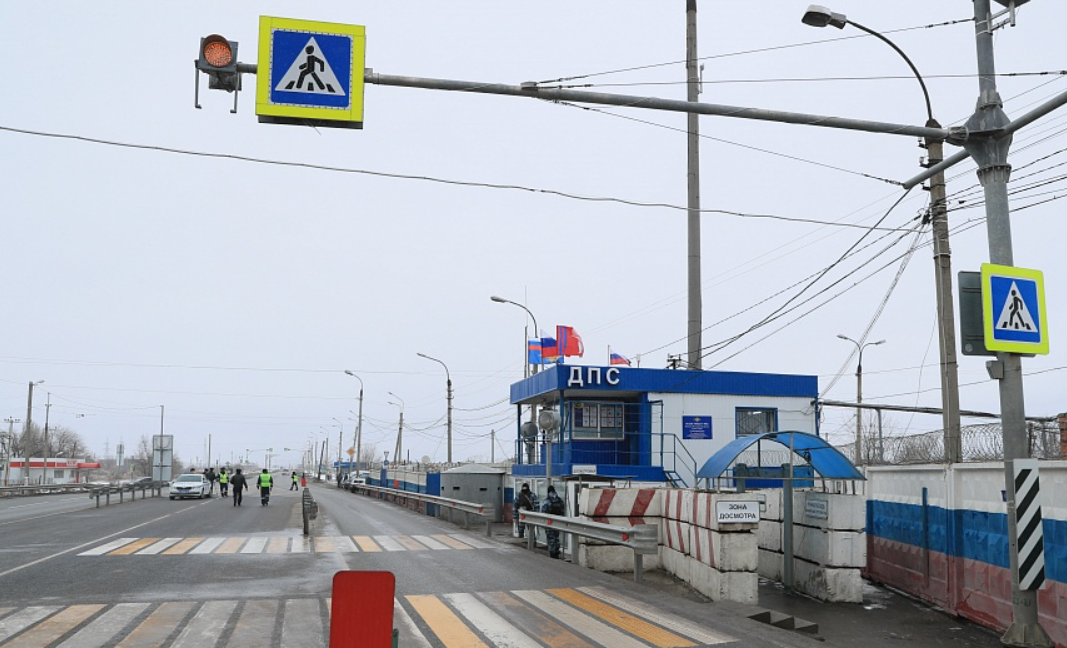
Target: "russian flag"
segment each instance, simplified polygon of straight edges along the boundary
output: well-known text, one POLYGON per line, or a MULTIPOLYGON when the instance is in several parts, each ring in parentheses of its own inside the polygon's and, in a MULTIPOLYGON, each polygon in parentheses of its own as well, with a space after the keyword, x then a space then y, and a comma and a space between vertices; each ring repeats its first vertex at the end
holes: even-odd
POLYGON ((631 366, 631 361, 623 355, 613 352, 610 355, 610 365, 622 365, 631 366))
POLYGON ((555 338, 546 337, 540 339, 541 345, 541 354, 544 362, 556 362, 561 356, 558 343, 555 338))

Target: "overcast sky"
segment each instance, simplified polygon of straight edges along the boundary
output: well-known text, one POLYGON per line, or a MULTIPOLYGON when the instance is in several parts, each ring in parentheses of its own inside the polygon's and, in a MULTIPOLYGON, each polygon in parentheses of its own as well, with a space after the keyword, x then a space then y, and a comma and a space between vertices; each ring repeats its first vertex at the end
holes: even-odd
MULTIPOLYGON (((353 370, 365 383, 364 442, 391 452, 403 403, 405 456, 444 460, 445 373, 419 351, 446 362, 455 386, 455 459, 513 456, 516 430, 507 387, 523 375, 525 312, 489 299, 493 293, 528 305, 544 330, 572 325, 586 342, 582 364, 607 364, 608 347, 653 368, 686 351, 686 116, 635 109, 563 105, 527 99, 367 85, 363 131, 258 124, 255 114, 255 77, 246 76, 237 114, 230 114, 233 95, 201 88, 202 111, 193 107, 193 64, 200 37, 216 32, 240 43, 239 60, 255 63, 260 14, 367 26, 367 66, 386 74, 513 84, 565 78, 568 86, 684 100, 685 1, 616 1, 189 2, 53 2, 0 2, 0 60, 7 61, 0 104, 0 204, 5 315, 0 322, 0 415, 25 420, 27 382, 45 380, 35 391, 33 418, 40 423, 50 398, 50 423, 78 430, 98 456, 160 431, 160 417, 185 462, 203 467, 210 435, 213 457, 226 461, 273 448, 279 464, 295 463, 312 439, 351 447, 359 383, 342 371, 353 370)), ((924 152, 913 138, 702 116, 701 181, 705 369, 817 375, 826 399, 855 400, 854 347, 836 334, 887 342, 864 353, 864 401, 940 406, 933 266, 928 229, 917 227, 927 193, 915 189, 886 216, 904 190, 891 183, 915 176, 924 152), (720 348, 777 309, 864 236, 858 251, 803 294, 803 307, 720 348)), ((800 24, 806 1, 699 2, 704 102, 922 125, 926 118, 920 87, 896 52, 854 28, 817 30, 800 24)), ((1041 417, 1067 410, 1062 388, 1063 252, 1065 110, 1061 110, 1017 134, 1011 156, 1015 264, 1045 271, 1052 353, 1024 361, 1027 414, 1041 417)), ((970 0, 838 1, 832 9, 891 37, 926 76, 935 115, 945 125, 960 124, 973 112, 978 90, 970 0)), ((1067 3, 1037 0, 1020 9, 1016 26, 996 32, 998 83, 1010 117, 1064 90, 1062 33, 1067 3)), ((948 172, 954 270, 975 270, 989 258, 981 195, 971 162, 948 172)), ((962 408, 999 412, 997 385, 986 377, 983 357, 960 357, 962 408)), ((851 437, 850 411, 830 408, 821 428, 835 442, 851 437)), ((940 429, 940 417, 894 415, 894 435, 940 429)))

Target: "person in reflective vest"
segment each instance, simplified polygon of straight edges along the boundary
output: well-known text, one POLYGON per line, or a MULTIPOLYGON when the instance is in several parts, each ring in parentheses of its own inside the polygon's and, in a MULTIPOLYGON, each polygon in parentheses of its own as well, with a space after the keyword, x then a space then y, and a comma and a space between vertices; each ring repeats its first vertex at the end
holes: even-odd
POLYGON ((261 495, 261 504, 265 506, 269 500, 270 491, 273 485, 273 478, 265 467, 259 476, 258 483, 261 495))
POLYGON ((289 490, 291 491, 295 490, 299 490, 297 471, 293 471, 291 477, 292 482, 289 490))
POLYGON ((220 494, 223 498, 228 496, 229 477, 225 467, 221 467, 218 475, 218 479, 220 487, 220 494))

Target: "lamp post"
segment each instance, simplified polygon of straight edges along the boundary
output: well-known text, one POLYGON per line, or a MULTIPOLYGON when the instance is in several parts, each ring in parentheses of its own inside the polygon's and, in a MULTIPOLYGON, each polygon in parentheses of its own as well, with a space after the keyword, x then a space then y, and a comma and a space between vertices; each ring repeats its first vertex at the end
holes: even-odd
POLYGON ((394 463, 399 462, 401 457, 404 409, 404 400, 391 391, 387 391, 387 393, 397 399, 399 403, 388 401, 389 404, 399 407, 399 420, 398 435, 394 455, 394 463))
MULTIPOLYGON (((530 317, 533 320, 535 332, 535 337, 539 338, 540 336, 536 318, 530 310, 525 306, 519 303, 495 295, 490 297, 491 300, 498 303, 502 303, 511 304, 523 309, 530 317)), ((539 358, 539 362, 536 366, 535 364, 532 373, 537 373, 542 362, 539 358)), ((528 357, 524 365, 528 365, 528 357)))
MULTIPOLYGON (((944 172, 940 171, 930 178, 930 208, 928 216, 932 231, 935 272, 936 300, 941 370, 940 374, 942 393, 942 417, 944 441, 944 460, 949 463, 962 461, 962 451, 958 377, 951 269, 951 254, 947 213, 946 186, 944 172)), ((931 100, 923 78, 907 55, 883 35, 818 5, 811 5, 802 18, 803 23, 821 28, 829 25, 842 29, 847 23, 879 39, 894 49, 906 62, 919 82, 924 96, 927 114, 926 127, 942 128, 932 114, 931 100)), ((943 140, 926 136, 925 143, 928 154, 928 166, 935 166, 943 160, 943 140)))
POLYGON ((360 385, 359 398, 359 408, 357 429, 355 434, 356 462, 357 478, 359 475, 359 471, 361 459, 361 437, 363 414, 363 404, 364 388, 362 379, 350 370, 345 370, 345 374, 355 378, 359 381, 360 385))
POLYGON ((452 412, 453 390, 452 383, 447 365, 442 361, 438 359, 422 353, 417 353, 418 356, 441 364, 445 368, 447 381, 446 388, 447 416, 447 463, 452 464, 452 412))
POLYGON ((338 485, 340 485, 341 478, 342 458, 343 434, 343 422, 339 419, 335 417, 331 417, 339 424, 339 437, 337 455, 337 474, 336 474, 338 485))
MULTIPOLYGON (((851 342, 857 346, 858 356, 856 375, 857 379, 857 405, 862 404, 862 359, 863 351, 866 347, 884 344, 886 340, 881 340, 874 342, 867 342, 862 344, 842 334, 837 334, 838 338, 851 342)), ((865 462, 862 461, 862 408, 857 407, 856 412, 856 420, 855 463, 858 465, 865 462)))

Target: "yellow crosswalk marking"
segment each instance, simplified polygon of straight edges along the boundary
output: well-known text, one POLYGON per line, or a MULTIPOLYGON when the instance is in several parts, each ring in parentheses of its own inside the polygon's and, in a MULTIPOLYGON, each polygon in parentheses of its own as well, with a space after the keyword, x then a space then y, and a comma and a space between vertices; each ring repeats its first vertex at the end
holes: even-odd
POLYGON ((413 551, 425 551, 429 549, 426 546, 407 536, 394 536, 395 540, 408 550, 413 551))
POLYGON ((248 538, 228 538, 213 552, 216 554, 233 554, 237 552, 246 541, 248 538))
POLYGON ((73 605, 34 626, 31 631, 21 634, 13 640, 4 644, 5 648, 36 648, 49 645, 71 630, 79 625, 105 607, 104 605, 73 605))
POLYGON ((464 550, 473 549, 472 546, 458 541, 445 534, 437 534, 429 536, 453 549, 464 550))
POLYGON ((135 541, 108 553, 107 555, 128 555, 140 550, 158 541, 160 538, 144 538, 135 541))
POLYGON ((488 648, 467 625, 436 597, 431 595, 411 595, 404 597, 426 622, 437 636, 446 648, 488 648))
POLYGON ((180 623, 184 620, 195 604, 191 602, 164 602, 118 644, 116 644, 116 648, 143 648, 161 646, 166 639, 180 623))
POLYGON ((683 648, 698 645, 675 634, 658 627, 623 611, 569 588, 546 590, 551 594, 616 626, 646 641, 662 648, 683 648))
POLYGON ((512 623, 551 648, 594 648, 596 647, 574 633, 550 616, 544 614, 539 610, 526 604, 507 592, 492 592, 478 595, 482 600, 502 613, 512 623))
POLYGON ((380 552, 381 548, 371 537, 359 535, 361 536, 351 536, 356 543, 361 551, 366 552, 380 552))
POLYGON ((203 538, 187 538, 182 540, 163 552, 164 555, 179 555, 184 554, 189 551, 205 539, 203 538))
POLYGON ((289 538, 271 538, 266 548, 266 553, 273 554, 287 553, 289 549, 289 538))

